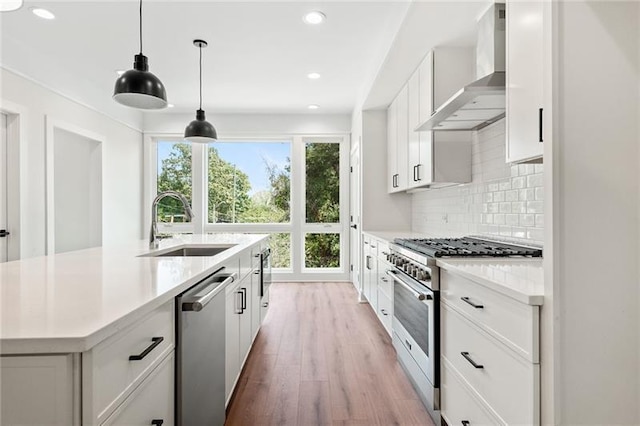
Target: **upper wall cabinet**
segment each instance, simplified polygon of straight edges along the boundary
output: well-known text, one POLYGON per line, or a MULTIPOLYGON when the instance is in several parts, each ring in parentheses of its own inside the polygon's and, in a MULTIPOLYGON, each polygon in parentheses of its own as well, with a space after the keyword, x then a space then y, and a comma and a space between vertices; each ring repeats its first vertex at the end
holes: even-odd
POLYGON ((507 139, 506 152, 506 162, 512 163, 541 160, 543 153, 543 99, 544 95, 543 86, 543 66, 544 62, 543 45, 544 36, 543 25, 543 12, 544 2, 534 1, 529 2, 509 1, 507 5, 507 22, 506 55, 507 66, 506 83, 507 87, 506 106, 507 123, 506 128, 507 139))
POLYGON ((388 109, 387 116, 388 120, 387 129, 388 167, 388 190, 390 193, 403 191, 407 189, 408 179, 407 181, 408 151, 409 124, 408 117, 408 85, 405 85, 388 109))
POLYGON ((390 177, 393 183, 405 183, 405 185, 390 186, 389 191, 394 192, 428 186, 432 187, 469 182, 471 178, 471 132, 434 132, 428 131, 416 132, 415 128, 430 117, 436 106, 445 101, 463 85, 473 80, 473 52, 468 48, 439 48, 428 53, 403 90, 389 108, 389 150, 390 174, 395 170, 396 178, 390 177), (403 105, 407 105, 406 119, 401 109, 397 109, 399 105, 403 105), (406 148, 400 147, 403 140, 407 143, 406 148), (406 135, 406 139, 396 136, 401 134, 406 135), (398 164, 395 169, 391 169, 391 164, 398 164), (407 126, 402 130, 401 125, 407 126))

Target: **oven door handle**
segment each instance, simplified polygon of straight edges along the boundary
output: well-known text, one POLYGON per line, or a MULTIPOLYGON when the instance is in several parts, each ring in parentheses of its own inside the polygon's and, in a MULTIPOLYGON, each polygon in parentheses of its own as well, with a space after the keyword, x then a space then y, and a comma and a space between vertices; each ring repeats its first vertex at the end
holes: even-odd
POLYGON ((403 280, 398 274, 398 272, 390 269, 386 271, 386 274, 393 278, 395 282, 401 285, 415 296, 416 296, 418 300, 433 300, 433 296, 430 294, 424 293, 417 290, 411 285, 403 280))

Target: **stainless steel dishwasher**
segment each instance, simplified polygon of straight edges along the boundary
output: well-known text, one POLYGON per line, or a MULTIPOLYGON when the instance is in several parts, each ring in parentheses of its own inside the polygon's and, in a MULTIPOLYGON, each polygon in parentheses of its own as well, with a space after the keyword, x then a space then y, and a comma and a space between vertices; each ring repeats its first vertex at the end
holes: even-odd
POLYGON ((185 426, 206 425, 216 426, 224 424, 225 420, 225 287, 236 279, 236 273, 226 273, 223 267, 177 297, 176 310, 177 343, 176 352, 176 424, 185 426))

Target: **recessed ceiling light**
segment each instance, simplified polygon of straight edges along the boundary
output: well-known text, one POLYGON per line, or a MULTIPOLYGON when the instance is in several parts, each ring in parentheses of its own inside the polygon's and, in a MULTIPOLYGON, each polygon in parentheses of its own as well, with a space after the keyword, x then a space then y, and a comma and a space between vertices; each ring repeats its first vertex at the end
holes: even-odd
POLYGON ((50 20, 51 20, 55 19, 55 15, 53 13, 46 9, 42 8, 31 8, 32 13, 37 16, 43 19, 50 20))
POLYGON ((169 108, 173 108, 174 106, 174 104, 168 104, 167 107, 169 108))
POLYGON ((314 110, 319 109, 319 106, 314 104, 310 104, 312 105, 308 105, 308 109, 314 110))
POLYGON ((126 71, 127 70, 116 70, 117 75, 119 76, 123 75, 126 71))
POLYGON ((322 76, 318 73, 314 72, 312 73, 310 73, 306 76, 310 79, 318 79, 322 76))
POLYGON ((319 11, 314 11, 307 13, 303 18, 304 22, 308 24, 315 25, 319 24, 325 21, 326 17, 327 16, 323 13, 319 11))
POLYGON ((22 7, 24 1, 20 0, 0 0, 0 12, 4 12, 13 11, 18 9, 22 7))

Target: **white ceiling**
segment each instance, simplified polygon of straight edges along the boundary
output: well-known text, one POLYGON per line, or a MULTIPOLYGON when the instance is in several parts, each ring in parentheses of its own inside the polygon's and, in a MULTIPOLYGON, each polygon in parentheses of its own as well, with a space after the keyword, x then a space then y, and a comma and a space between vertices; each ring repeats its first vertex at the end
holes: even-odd
MULTIPOLYGON (((312 113, 349 113, 373 92, 377 103, 389 101, 395 86, 406 76, 397 70, 409 67, 413 69, 427 49, 444 41, 473 44, 474 18, 487 2, 421 2, 420 6, 404 1, 295 1, 281 2, 199 1, 195 2, 144 0, 144 30, 143 53, 149 58, 150 70, 162 80, 176 112, 196 110, 198 100, 198 50, 191 44, 194 37, 209 41, 209 47, 203 50, 204 76, 204 108, 207 112, 230 113, 306 113, 308 104, 318 104, 320 109, 312 113), (318 26, 308 26, 301 17, 310 10, 322 10, 327 16, 326 22, 318 26), (323 77, 312 82, 305 76, 310 72, 319 72, 323 77), (424 20, 405 16, 409 8, 424 20)), ((129 69, 138 50, 138 1, 29 1, 18 11, 0 14, 2 43, 1 62, 4 67, 29 77, 70 97, 114 115, 125 112, 111 97, 117 69, 129 69), (34 16, 28 8, 38 5, 55 12, 56 20, 46 21, 34 16)))

